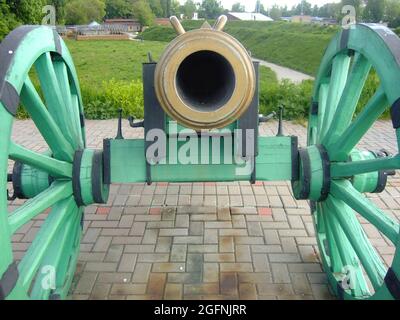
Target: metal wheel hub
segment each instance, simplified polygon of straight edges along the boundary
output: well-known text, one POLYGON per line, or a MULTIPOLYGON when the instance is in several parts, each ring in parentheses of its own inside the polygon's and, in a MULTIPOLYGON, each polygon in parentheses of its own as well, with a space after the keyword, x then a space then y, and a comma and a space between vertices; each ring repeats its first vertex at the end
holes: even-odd
POLYGON ((318 202, 326 200, 329 194, 331 181, 330 170, 330 162, 328 154, 325 148, 321 145, 313 145, 299 150, 299 156, 298 179, 292 182, 292 184, 294 195, 297 200, 307 200, 318 201, 318 202))
POLYGON ((73 174, 72 181, 74 198, 78 206, 87 206, 94 203, 101 204, 107 203, 109 195, 109 185, 104 183, 103 151, 97 150, 86 149, 84 150, 80 150, 75 153, 73 165, 73 174))

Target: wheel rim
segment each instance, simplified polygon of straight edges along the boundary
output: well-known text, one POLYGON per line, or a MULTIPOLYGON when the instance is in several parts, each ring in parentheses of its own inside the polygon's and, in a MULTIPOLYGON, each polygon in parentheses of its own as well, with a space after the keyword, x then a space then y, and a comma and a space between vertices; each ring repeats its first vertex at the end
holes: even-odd
MULTIPOLYGON (((338 34, 329 46, 323 59, 316 82, 309 121, 307 153, 317 146, 326 149, 329 159, 329 194, 321 199, 311 198, 311 207, 321 258, 332 289, 342 299, 400 299, 400 274, 399 223, 377 207, 352 185, 352 178, 369 174, 372 177, 378 177, 377 172, 384 170, 396 170, 400 168, 400 155, 350 162, 349 157, 352 152, 358 152, 355 148, 367 131, 380 116, 391 107, 393 124, 396 130, 398 145, 400 145, 400 134, 398 113, 400 92, 398 85, 400 78, 400 40, 391 30, 379 25, 357 25, 338 34), (358 218, 357 214, 373 225, 397 249, 391 266, 386 266, 370 242, 358 218), (359 114, 355 116, 356 109, 372 67, 380 79, 380 86, 359 114)), ((318 177, 312 176, 310 180, 315 181, 318 177)), ((300 177, 298 185, 305 179, 300 177)))
POLYGON ((66 297, 73 277, 79 250, 84 208, 77 205, 74 198, 72 182, 73 174, 73 163, 75 152, 85 148, 85 139, 82 102, 78 81, 69 51, 62 40, 53 29, 45 27, 21 27, 12 32, 0 45, 0 54, 2 61, 0 68, 0 121, 2 129, 0 133, 0 148, 5 151, 0 154, 0 252, 0 274, 5 284, 0 291, 0 298, 15 299, 61 299, 66 297), (13 212, 8 214, 7 195, 7 172, 9 159, 48 174, 51 178, 47 187, 13 212), (19 102, 24 106, 49 147, 49 152, 42 154, 30 150, 11 141, 11 136, 14 118, 19 102), (51 210, 28 250, 16 268, 11 242, 12 235, 21 227, 46 210, 51 210), (44 99, 42 99, 32 82, 29 73, 33 67, 36 71, 44 99))

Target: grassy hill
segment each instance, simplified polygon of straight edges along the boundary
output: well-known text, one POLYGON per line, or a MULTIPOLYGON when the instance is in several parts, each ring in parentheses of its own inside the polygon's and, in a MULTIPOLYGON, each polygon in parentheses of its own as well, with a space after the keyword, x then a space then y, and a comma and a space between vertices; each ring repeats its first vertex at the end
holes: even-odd
MULTIPOLYGON (((328 44, 334 35, 339 29, 335 26, 321 26, 313 24, 303 24, 280 22, 254 22, 232 21, 227 24, 225 31, 239 40, 252 52, 253 56, 309 74, 314 76, 317 71, 325 49, 328 44)), ((156 26, 148 29, 142 33, 142 38, 146 40, 167 41, 171 41, 176 35, 171 27, 161 26, 156 26)), ((183 24, 186 30, 191 30, 201 27, 202 21, 185 21, 183 24)))

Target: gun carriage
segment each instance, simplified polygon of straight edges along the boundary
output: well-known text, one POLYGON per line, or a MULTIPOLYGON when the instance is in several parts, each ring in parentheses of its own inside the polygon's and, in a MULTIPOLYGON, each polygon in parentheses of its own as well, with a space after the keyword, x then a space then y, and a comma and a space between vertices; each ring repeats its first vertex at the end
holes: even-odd
POLYGON ((0 44, 0 299, 66 299, 74 273, 79 251, 85 206, 107 203, 110 184, 148 182, 277 181, 291 181, 296 199, 309 200, 322 262, 333 292, 343 299, 400 299, 400 277, 399 222, 367 199, 363 193, 378 193, 385 189, 388 177, 400 168, 400 157, 383 151, 367 151, 357 148, 359 141, 384 112, 390 109, 394 130, 400 140, 400 39, 390 30, 380 25, 360 24, 340 31, 327 48, 318 73, 311 102, 308 129, 308 145, 300 148, 297 137, 284 136, 281 130, 276 137, 259 136, 259 125, 274 116, 259 116, 258 94, 259 66, 240 43, 223 31, 227 17, 221 16, 213 27, 206 23, 201 29, 186 32, 176 18, 170 18, 178 36, 167 48, 158 63, 151 61, 143 64, 144 101, 145 117, 143 122, 131 121, 132 127, 145 127, 145 139, 124 139, 121 128, 116 139, 105 139, 103 151, 86 148, 84 110, 77 76, 72 59, 64 42, 53 29, 42 26, 22 26, 14 31, 0 44), (21 105, 25 108, 49 147, 45 153, 32 151, 12 141, 11 135, 17 109, 21 105), (16 262, 12 246, 12 236, 20 228, 46 210, 51 210, 21 262, 16 262), (368 238, 359 221, 358 215, 370 222, 397 250, 392 265, 387 267, 368 238), (375 69, 380 81, 379 87, 360 113, 355 112, 371 69, 375 69), (48 265, 56 267, 56 289, 42 287, 43 274, 37 271, 48 265), (23 205, 12 212, 8 212, 8 199, 28 199, 23 205), (35 69, 40 83, 40 94, 30 79, 31 69, 35 69), (12 173, 8 172, 9 160, 14 160, 12 173), (8 193, 8 183, 12 183, 14 195, 8 193))

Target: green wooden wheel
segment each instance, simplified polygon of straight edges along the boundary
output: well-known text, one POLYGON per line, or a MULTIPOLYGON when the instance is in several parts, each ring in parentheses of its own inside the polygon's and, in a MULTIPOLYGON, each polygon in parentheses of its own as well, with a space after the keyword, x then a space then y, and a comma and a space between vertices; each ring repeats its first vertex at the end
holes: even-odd
POLYGON ((380 25, 362 24, 340 32, 328 46, 318 74, 313 95, 313 102, 309 119, 308 138, 307 161, 302 161, 299 180, 294 183, 295 193, 311 200, 312 211, 321 258, 332 289, 342 299, 400 299, 400 250, 399 221, 380 209, 363 195, 352 182, 365 175, 370 175, 363 183, 356 183, 371 189, 371 178, 380 176, 376 173, 384 170, 396 170, 400 168, 400 155, 381 157, 374 157, 369 154, 357 154, 356 146, 368 130, 383 113, 391 108, 393 125, 397 135, 398 147, 400 142, 400 39, 390 30, 380 25), (373 225, 396 250, 392 265, 386 265, 366 235, 358 216, 363 218, 373 225), (359 113, 355 112, 371 69, 378 74, 380 85, 372 97, 359 113), (316 155, 315 149, 323 150, 320 155, 316 155), (305 171, 308 175, 309 180, 305 179, 305 171))
POLYGON ((25 26, 12 31, 0 45, 0 227, 0 299, 61 299, 66 297, 73 277, 79 250, 84 206, 77 205, 73 184, 73 165, 75 153, 85 148, 85 139, 82 102, 77 75, 69 52, 63 41, 52 28, 37 26, 25 26), (42 180, 33 182, 28 192, 30 199, 23 205, 12 212, 8 212, 7 191, 7 177, 8 163, 10 159, 24 165, 25 171, 38 172, 42 180), (49 151, 43 154, 32 151, 12 141, 11 136, 16 111, 20 104, 26 109, 49 147, 49 151), (11 241, 13 234, 21 227, 46 210, 50 210, 48 216, 20 263, 15 262, 11 241), (37 77, 41 90, 35 89, 32 69, 36 70, 37 77), (45 174, 51 178, 46 186, 42 181, 45 174))

